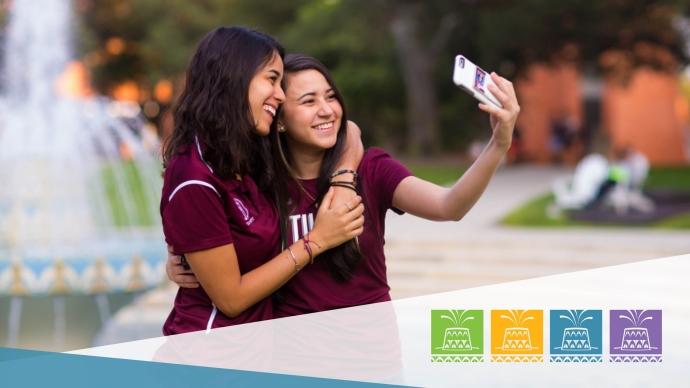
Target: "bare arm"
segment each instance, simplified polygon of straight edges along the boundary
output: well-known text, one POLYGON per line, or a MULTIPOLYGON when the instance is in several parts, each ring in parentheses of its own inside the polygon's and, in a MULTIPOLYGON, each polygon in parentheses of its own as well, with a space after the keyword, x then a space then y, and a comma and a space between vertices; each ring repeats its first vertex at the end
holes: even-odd
MULTIPOLYGON (((356 171, 363 157, 364 149, 361 139, 361 130, 353 121, 347 121, 347 135, 345 144, 345 148, 335 171, 342 170, 347 170, 356 171)), ((339 187, 333 187, 335 193, 334 204, 337 205, 345 203, 356 196, 356 192, 347 188, 339 187)), ((354 178, 353 174, 347 173, 338 176, 336 180, 353 182, 354 178)))
MULTIPOLYGON (((297 271, 309 263, 310 259, 302 239, 289 246, 294 258, 287 249, 259 267, 244 274, 240 272, 237 255, 233 243, 201 251, 185 253, 187 260, 198 280, 217 308, 227 316, 234 317, 261 300, 267 297, 295 275, 297 271)), ((325 198, 318 212, 313 231, 309 235, 311 240, 318 244, 310 244, 314 256, 357 236, 362 232, 363 219, 362 215, 364 210, 360 197, 353 198, 347 205, 331 207, 334 192, 330 191, 325 198)))
POLYGON ((361 139, 361 130, 355 122, 347 120, 347 130, 345 146, 343 153, 336 169, 344 169, 357 170, 364 153, 364 148, 361 139))
POLYGON ((492 72, 492 77, 498 88, 491 88, 491 92, 497 97, 504 107, 503 109, 480 104, 480 109, 489 113, 493 134, 491 139, 478 158, 456 183, 450 188, 442 187, 415 177, 409 177, 400 182, 394 193, 392 205, 411 214, 428 219, 440 221, 453 220, 460 220, 474 205, 483 193, 511 144, 514 126, 520 110, 512 83, 492 72))

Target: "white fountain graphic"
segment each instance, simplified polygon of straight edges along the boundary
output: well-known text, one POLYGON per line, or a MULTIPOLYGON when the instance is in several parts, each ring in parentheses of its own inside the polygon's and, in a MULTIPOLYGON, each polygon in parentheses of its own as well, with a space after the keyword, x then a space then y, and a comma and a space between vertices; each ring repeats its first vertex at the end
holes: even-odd
POLYGON ((596 347, 592 347, 590 340, 589 329, 584 326, 584 322, 595 319, 590 316, 585 316, 587 310, 568 310, 568 315, 559 315, 559 318, 568 320, 573 325, 564 329, 561 347, 555 347, 555 349, 560 349, 564 351, 575 352, 585 352, 597 349, 596 347))
POLYGON ((0 315, 9 317, 8 346, 14 346, 20 325, 23 298, 32 295, 54 295, 55 328, 57 337, 64 328, 64 301, 60 296, 75 293, 95 294, 102 320, 108 316, 107 292, 139 290, 159 283, 163 273, 164 247, 157 208, 161 184, 160 164, 154 154, 159 152, 154 140, 147 148, 145 140, 147 131, 136 106, 117 103, 103 97, 78 98, 65 96, 57 91, 56 84, 71 59, 71 6, 69 0, 13 0, 6 30, 0 116, 0 295, 12 295, 9 313, 0 315))
POLYGON ((652 316, 645 316, 646 310, 628 310, 627 315, 621 314, 618 318, 627 320, 633 325, 624 328, 623 335, 621 341, 621 345, 614 348, 618 350, 633 352, 638 351, 646 351, 655 350, 658 348, 651 345, 648 328, 642 326, 645 321, 650 320, 654 320, 652 316))
POLYGON ((523 326, 530 320, 534 320, 534 316, 527 316, 529 310, 509 310, 509 315, 502 314, 500 318, 509 320, 513 325, 505 329, 502 346, 498 349, 505 351, 515 351, 515 352, 536 350, 538 347, 532 344, 530 332, 529 328, 523 326))
POLYGON ((448 314, 442 314, 440 318, 448 320, 454 325, 451 327, 445 328, 443 344, 439 349, 451 351, 470 351, 479 347, 472 347, 471 333, 470 329, 463 326, 465 322, 476 319, 472 316, 466 315, 470 310, 448 310, 448 314))

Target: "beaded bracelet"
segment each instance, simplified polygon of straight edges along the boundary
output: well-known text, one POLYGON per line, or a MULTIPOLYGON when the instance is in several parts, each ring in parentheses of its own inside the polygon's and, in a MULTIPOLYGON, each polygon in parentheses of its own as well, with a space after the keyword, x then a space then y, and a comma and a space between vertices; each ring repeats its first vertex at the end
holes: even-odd
POLYGON ((354 179, 356 180, 358 176, 357 172, 353 170, 349 169, 340 169, 333 173, 330 177, 332 179, 340 175, 346 174, 349 173, 353 174, 354 179))

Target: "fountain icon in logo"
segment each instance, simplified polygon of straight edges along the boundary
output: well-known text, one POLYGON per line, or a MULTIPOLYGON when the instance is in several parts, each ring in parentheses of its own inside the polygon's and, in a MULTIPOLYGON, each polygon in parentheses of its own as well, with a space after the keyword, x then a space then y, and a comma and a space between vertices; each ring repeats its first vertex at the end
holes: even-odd
POLYGON ((431 319, 431 342, 432 362, 483 362, 483 310, 432 310, 431 319))
POLYGON ((551 352, 550 361, 555 362, 602 362, 601 352, 602 330, 602 314, 600 310, 551 310, 550 314, 551 352))
POLYGON ((611 362, 662 362, 661 333, 661 310, 610 310, 610 315, 611 329, 610 346, 611 362))
POLYGON ((543 338, 543 311, 539 310, 492 310, 492 361, 499 362, 543 362, 542 346, 543 338))

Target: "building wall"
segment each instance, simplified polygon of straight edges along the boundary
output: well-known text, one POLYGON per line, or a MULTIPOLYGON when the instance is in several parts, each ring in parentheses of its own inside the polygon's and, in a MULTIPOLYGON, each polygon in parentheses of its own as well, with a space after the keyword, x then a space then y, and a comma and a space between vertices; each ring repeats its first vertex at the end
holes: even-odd
MULTIPOLYGON (((611 147, 631 146, 645 154, 653 165, 680 165, 689 163, 687 152, 690 109, 687 100, 681 96, 678 79, 675 75, 642 68, 635 71, 626 86, 612 81, 605 82, 602 93, 602 127, 610 142, 611 147)), ((521 154, 524 159, 540 163, 547 163, 554 160, 553 150, 550 146, 552 123, 564 117, 571 117, 580 131, 584 118, 581 75, 576 66, 568 64, 552 65, 537 64, 532 66, 524 77, 516 81, 516 88, 522 110, 517 125, 521 134, 521 154)), ((575 163, 585 150, 567 150, 559 159, 575 163)))
POLYGON ((583 114, 582 91, 580 73, 574 65, 566 64, 554 65, 535 64, 531 67, 525 76, 516 82, 516 89, 521 107, 521 112, 517 123, 521 136, 521 153, 526 160, 542 163, 550 162, 552 158, 549 142, 552 122, 565 117, 572 119, 577 127, 581 127, 583 120, 583 114))
POLYGON ((678 78, 674 75, 655 71, 650 69, 642 68, 633 73, 628 85, 624 86, 613 82, 605 83, 602 99, 602 115, 604 127, 607 131, 613 147, 631 146, 646 155, 653 165, 676 165, 685 164, 689 161, 686 154, 688 118, 687 109, 687 102, 680 94, 678 78))

